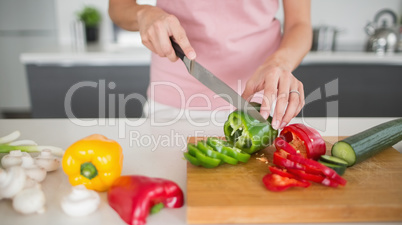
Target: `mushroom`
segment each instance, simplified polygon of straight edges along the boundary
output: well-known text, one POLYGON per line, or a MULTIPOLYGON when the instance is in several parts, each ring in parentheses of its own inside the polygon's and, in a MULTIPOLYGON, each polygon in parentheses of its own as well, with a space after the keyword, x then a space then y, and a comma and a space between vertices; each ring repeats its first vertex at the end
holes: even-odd
POLYGON ((24 155, 21 157, 22 161, 21 167, 25 169, 26 176, 38 182, 42 182, 46 177, 47 172, 46 171, 45 169, 38 166, 34 164, 34 162, 33 158, 29 156, 24 155))
POLYGON ((38 182, 28 177, 26 177, 26 179, 25 184, 23 189, 26 189, 31 188, 38 184, 38 182))
POLYGON ((68 195, 64 197, 61 202, 61 207, 66 214, 73 217, 85 216, 90 214, 97 210, 100 203, 100 197, 98 193, 92 190, 88 190, 84 185, 77 185, 72 188, 72 192, 68 195))
POLYGON ((24 188, 26 180, 26 176, 25 171, 22 167, 12 167, 7 170, 0 169, 0 199, 5 198, 12 198, 24 188))
POLYGON ((40 155, 35 158, 35 164, 43 168, 48 172, 54 171, 58 169, 59 168, 61 163, 59 158, 55 157, 49 149, 45 149, 41 151, 40 155))
POLYGON ((44 193, 41 188, 41 184, 35 183, 37 184, 32 187, 24 189, 17 194, 13 199, 12 205, 15 210, 23 214, 40 213, 46 212, 45 211, 45 203, 46 201, 44 193))
POLYGON ((22 164, 22 160, 21 158, 23 154, 22 154, 21 150, 12 150, 14 151, 10 151, 10 153, 4 156, 3 157, 1 160, 1 164, 3 167, 4 168, 9 168, 13 166, 19 166, 22 164))

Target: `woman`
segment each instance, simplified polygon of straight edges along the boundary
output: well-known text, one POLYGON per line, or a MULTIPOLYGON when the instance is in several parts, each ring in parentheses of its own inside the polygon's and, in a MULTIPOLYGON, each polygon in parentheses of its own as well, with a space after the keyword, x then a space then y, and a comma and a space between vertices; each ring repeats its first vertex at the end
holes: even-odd
POLYGON ((178 61, 170 42, 169 37, 173 38, 181 47, 188 58, 194 59, 213 73, 242 95, 247 100, 251 100, 255 93, 263 92, 261 114, 266 119, 270 114, 272 103, 276 102, 272 125, 276 129, 281 129, 294 117, 299 113, 304 104, 303 84, 295 78, 291 72, 296 68, 311 47, 312 33, 310 18, 310 0, 283 0, 285 20, 282 36, 279 21, 274 18, 278 8, 278 0, 232 0, 228 1, 218 0, 189 1, 183 0, 158 0, 157 6, 139 5, 133 0, 109 0, 109 14, 113 21, 119 26, 127 30, 140 32, 143 44, 153 52, 151 68, 151 84, 148 90, 148 97, 151 102, 155 102, 155 111, 162 110, 186 109, 202 111, 220 110, 229 104, 219 97, 188 74, 183 63, 178 61))

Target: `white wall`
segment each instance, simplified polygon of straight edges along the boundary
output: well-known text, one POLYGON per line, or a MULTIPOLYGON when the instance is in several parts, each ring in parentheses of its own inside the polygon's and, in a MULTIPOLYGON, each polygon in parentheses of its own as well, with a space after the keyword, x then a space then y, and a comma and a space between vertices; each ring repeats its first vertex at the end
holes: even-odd
MULTIPOLYGON (((380 9, 388 8, 394 11, 398 16, 400 23, 402 14, 402 0, 312 0, 311 13, 311 18, 313 26, 327 25, 336 27, 344 31, 339 33, 338 40, 339 47, 344 48, 352 46, 360 46, 362 50, 367 38, 364 28, 369 21, 373 21, 375 15, 380 9)), ((283 14, 282 9, 278 13, 277 18, 283 22, 283 14)))
MULTIPOLYGON (((373 20, 374 16, 380 9, 389 8, 393 10, 400 16, 402 13, 402 0, 312 0, 312 22, 313 26, 324 25, 336 26, 344 31, 339 34, 339 45, 364 45, 367 36, 363 29, 367 22, 373 20)), ((58 16, 59 36, 59 40, 61 44, 69 44, 71 39, 69 25, 74 19, 74 13, 86 4, 90 4, 99 8, 102 12, 103 18, 101 38, 101 42, 110 42, 112 39, 112 23, 107 14, 108 0, 56 0, 56 11, 58 16)), ((278 20, 283 21, 282 0, 279 0, 281 7, 277 15, 278 20)), ((141 4, 155 4, 155 0, 137 0, 141 4)))

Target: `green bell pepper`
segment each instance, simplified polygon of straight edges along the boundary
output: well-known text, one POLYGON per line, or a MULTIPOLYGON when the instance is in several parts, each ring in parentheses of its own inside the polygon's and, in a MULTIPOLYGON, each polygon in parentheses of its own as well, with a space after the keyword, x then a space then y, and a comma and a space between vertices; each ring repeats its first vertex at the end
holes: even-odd
POLYGON ((250 155, 242 151, 238 148, 234 147, 228 143, 228 142, 218 138, 214 137, 208 137, 207 140, 207 144, 213 148, 216 151, 222 154, 229 156, 238 160, 238 161, 246 163, 250 159, 250 155))
MULTIPOLYGON (((224 133, 227 141, 234 146, 249 154, 256 152, 272 144, 275 139, 278 135, 278 131, 272 128, 271 124, 272 122, 272 116, 267 119, 268 123, 262 123, 245 113, 241 111, 236 110, 229 115, 227 120, 224 125, 224 133)), ((259 111, 259 105, 255 106, 259 111)))
POLYGON ((187 145, 188 152, 184 153, 184 157, 191 163, 196 166, 202 166, 206 168, 212 168, 216 167, 221 164, 221 160, 220 159, 212 158, 208 156, 203 152, 197 148, 198 147, 193 144, 188 144, 188 147, 187 145))
POLYGON ((191 155, 189 155, 191 154, 187 152, 183 152, 185 153, 183 154, 186 160, 190 162, 192 165, 196 166, 200 166, 200 164, 199 160, 195 157, 191 155))
POLYGON ((204 141, 199 141, 197 144, 198 149, 208 156, 214 158, 222 160, 222 163, 226 163, 230 164, 235 165, 238 163, 238 160, 234 158, 216 151, 204 141))

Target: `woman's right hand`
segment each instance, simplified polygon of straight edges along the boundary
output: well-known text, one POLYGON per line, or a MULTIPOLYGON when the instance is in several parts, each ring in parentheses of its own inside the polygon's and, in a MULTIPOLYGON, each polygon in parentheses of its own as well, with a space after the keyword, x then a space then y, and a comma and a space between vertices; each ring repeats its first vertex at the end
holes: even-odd
POLYGON ((187 57, 192 60, 196 58, 196 54, 187 37, 186 33, 184 29, 181 25, 177 17, 173 15, 167 13, 161 9, 153 6, 146 6, 138 11, 137 18, 139 27, 139 31, 141 36, 142 42, 148 49, 162 57, 166 57, 173 62, 177 60, 178 58, 175 53, 170 41, 170 37, 173 37, 176 43, 180 46, 187 57))

